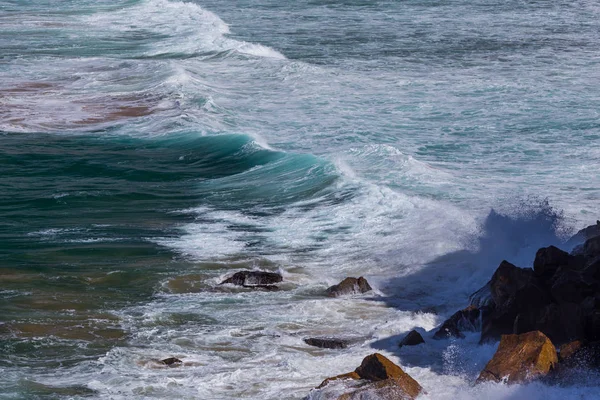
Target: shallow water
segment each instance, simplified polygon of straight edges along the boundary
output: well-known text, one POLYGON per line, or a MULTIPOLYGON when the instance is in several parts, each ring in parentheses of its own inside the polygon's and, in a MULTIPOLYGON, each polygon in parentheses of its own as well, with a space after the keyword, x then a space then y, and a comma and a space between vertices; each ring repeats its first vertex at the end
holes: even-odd
POLYGON ((531 265, 537 247, 562 243, 571 232, 595 221, 600 193, 598 111, 600 104, 598 6, 593 2, 302 1, 291 3, 251 0, 241 2, 140 0, 122 2, 75 0, 65 2, 0 0, 0 348, 0 398, 145 398, 258 399, 303 398, 326 377, 353 370, 367 354, 378 350, 398 362, 427 389, 430 399, 594 398, 600 381, 592 374, 568 386, 471 384, 494 351, 494 346, 476 346, 477 334, 460 341, 431 342, 432 329, 467 300, 468 295, 483 285, 503 258, 523 267, 531 265), (218 285, 234 271, 253 268, 283 273, 282 291, 266 292, 218 285), (323 289, 349 275, 368 277, 375 293, 348 299, 325 299, 323 289), (357 341, 346 350, 323 350, 306 346, 302 338, 320 335, 348 336, 357 341), (428 343, 416 349, 397 349, 397 341, 412 328, 420 329, 428 343), (181 368, 160 368, 155 360, 175 356, 185 361, 181 368))

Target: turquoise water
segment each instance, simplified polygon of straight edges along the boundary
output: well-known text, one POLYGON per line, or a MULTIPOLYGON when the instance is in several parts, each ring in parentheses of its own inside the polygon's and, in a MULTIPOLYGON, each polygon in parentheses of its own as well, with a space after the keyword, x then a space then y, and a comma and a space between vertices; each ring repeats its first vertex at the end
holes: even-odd
POLYGON ((381 350, 401 364, 427 388, 430 398, 586 398, 597 389, 597 377, 563 388, 538 384, 510 388, 495 385, 473 389, 470 384, 494 349, 474 346, 476 337, 455 343, 438 343, 421 355, 399 354, 392 339, 416 326, 429 330, 466 301, 468 294, 483 285, 502 258, 528 267, 538 246, 560 243, 572 231, 598 219, 600 146, 599 7, 594 2, 332 1, 273 2, 260 0, 175 2, 166 0, 33 2, 0 0, 0 349, 0 398, 143 398, 260 399, 303 398, 327 376, 353 369, 367 353, 381 350), (217 285, 228 274, 248 267, 282 272, 286 282, 278 293, 256 292, 217 285), (376 289, 375 295, 343 300, 324 299, 322 289, 349 275, 365 275, 376 289), (303 344, 302 337, 324 334, 354 336, 363 343, 343 351, 317 351, 303 344), (160 369, 152 360, 174 356, 186 361, 182 368, 160 369))

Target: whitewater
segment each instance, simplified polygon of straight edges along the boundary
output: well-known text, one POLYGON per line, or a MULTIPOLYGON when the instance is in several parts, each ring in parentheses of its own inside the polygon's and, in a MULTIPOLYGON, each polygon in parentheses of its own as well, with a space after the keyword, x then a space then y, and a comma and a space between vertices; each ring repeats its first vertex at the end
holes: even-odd
POLYGON ((571 233, 600 219, 600 112, 600 6, 592 1, 523 2, 515 1, 272 1, 68 0, 0 0, 0 350, 0 398, 121 399, 320 399, 315 389, 324 378, 354 370, 366 355, 381 351, 425 387, 424 399, 598 399, 600 377, 590 372, 569 385, 473 383, 498 344, 479 345, 476 332, 460 340, 432 341, 434 329, 450 315, 468 304, 468 296, 485 284, 503 258, 521 267, 531 267, 537 248, 553 244, 563 248, 571 233), (227 276, 248 268, 282 273, 281 291, 267 292, 218 285, 227 276), (334 299, 324 297, 323 290, 348 276, 365 276, 375 290, 365 295, 334 299), (354 342, 345 350, 318 349, 303 343, 310 336, 346 337, 354 342), (399 350, 397 343, 413 328, 422 333, 427 344, 399 350), (184 361, 180 368, 163 368, 154 361, 173 356, 184 361))

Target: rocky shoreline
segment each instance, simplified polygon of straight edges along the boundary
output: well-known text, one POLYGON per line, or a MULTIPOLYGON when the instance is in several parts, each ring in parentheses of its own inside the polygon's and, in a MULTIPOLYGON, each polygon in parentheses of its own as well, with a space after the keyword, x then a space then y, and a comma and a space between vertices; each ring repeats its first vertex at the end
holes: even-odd
MULTIPOLYGON (((549 383, 564 383, 574 371, 600 368, 600 220, 596 224, 577 232, 566 244, 575 249, 568 253, 554 246, 541 248, 537 251, 532 268, 520 268, 507 261, 502 261, 488 283, 469 297, 467 307, 458 311, 440 325, 433 335, 434 340, 459 340, 465 337, 464 332, 480 332, 480 344, 500 341, 497 351, 481 372, 474 384, 489 381, 513 384, 542 379, 549 383)), ((308 396, 312 399, 413 399, 426 392, 415 380, 382 355, 376 353, 366 357, 355 371, 327 379, 308 396), (376 373, 364 374, 365 365, 376 373)), ((400 347, 422 344, 426 340, 414 329, 399 343, 400 347)))
MULTIPOLYGON (((433 341, 463 340, 467 332, 480 332, 479 345, 499 342, 496 352, 479 374, 473 384, 490 381, 510 384, 525 383, 541 379, 550 384, 568 383, 569 376, 582 370, 600 370, 600 221, 575 234, 565 245, 573 250, 569 253, 554 246, 540 248, 537 252, 532 268, 520 268, 506 260, 502 261, 487 284, 465 299, 466 307, 456 312, 430 333, 433 341)), ((418 382, 382 354, 374 353, 364 358, 361 364, 353 371, 326 379, 309 393, 307 399, 328 399, 347 400, 370 399, 414 399, 427 392, 418 382)), ((232 285, 253 290, 277 291, 284 278, 280 273, 260 271, 239 271, 222 281, 220 285, 232 285)), ((339 283, 326 289, 322 295, 329 297, 350 296, 369 292, 373 289, 364 277, 348 277, 339 283)), ((302 340, 307 345, 327 349, 345 349, 357 341, 348 338, 334 337, 307 337, 302 340)), ((420 345, 426 341, 417 330, 412 330, 398 343, 399 347, 420 345)), ((159 365, 174 367, 184 365, 177 357, 158 361, 159 365)))

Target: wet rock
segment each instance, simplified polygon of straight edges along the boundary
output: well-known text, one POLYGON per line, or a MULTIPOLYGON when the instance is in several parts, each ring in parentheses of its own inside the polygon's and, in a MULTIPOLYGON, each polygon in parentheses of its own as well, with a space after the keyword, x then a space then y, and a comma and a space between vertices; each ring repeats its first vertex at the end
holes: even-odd
MULTIPOLYGON (((596 285, 593 279, 584 279, 584 274, 585 273, 573 270, 567 267, 561 267, 555 272, 550 288, 550 292, 554 301, 558 303, 581 303, 585 298, 594 294, 596 285)), ((593 275, 591 270, 587 272, 593 275)))
POLYGON ((415 397, 407 393, 403 387, 395 379, 386 379, 386 380, 369 383, 349 393, 342 394, 337 400, 370 400, 374 399, 383 400, 410 400, 415 398, 415 397))
POLYGON ((584 326, 584 314, 581 306, 574 303, 568 303, 558 304, 552 303, 539 310, 535 310, 531 313, 522 313, 517 315, 514 322, 513 333, 519 334, 537 330, 547 335, 554 344, 559 345, 585 337, 584 326))
POLYGON ((544 282, 550 283, 553 277, 559 268, 580 269, 582 262, 580 262, 580 258, 575 257, 564 251, 554 246, 548 246, 550 247, 541 248, 537 251, 533 266, 533 269, 537 277, 541 279, 544 282))
POLYGON ((477 308, 488 307, 493 307, 494 305, 491 293, 491 281, 488 281, 488 283, 478 290, 469 296, 469 305, 477 308))
POLYGON ((339 399, 356 399, 369 398, 364 396, 373 395, 369 392, 375 392, 384 399, 415 399, 422 391, 422 386, 409 375, 404 372, 401 368, 379 353, 375 353, 364 358, 360 366, 353 372, 326 379, 318 388, 323 388, 330 382, 334 380, 345 379, 351 379, 355 380, 360 379, 378 383, 374 385, 369 384, 358 389, 350 393, 343 395, 339 399), (397 397, 385 397, 393 393, 397 397))
POLYGON ((416 330, 412 330, 407 334, 399 344, 399 347, 408 346, 414 346, 425 342, 423 338, 420 333, 419 334, 416 330))
POLYGON ((170 357, 162 360, 159 362, 170 367, 176 367, 182 365, 182 361, 174 357, 170 357))
POLYGON ((309 345, 321 348, 338 349, 342 349, 348 347, 350 342, 344 339, 323 337, 316 338, 308 338, 304 339, 304 342, 309 345))
MULTIPOLYGON (((572 247, 578 244, 583 243, 587 240, 596 236, 600 236, 600 221, 597 221, 595 225, 591 225, 579 231, 566 242, 566 246, 572 247)), ((578 252, 574 250, 571 254, 575 254, 578 252)), ((583 250, 583 246, 579 249, 583 250)))
POLYGON ((534 331, 518 335, 506 335, 502 336, 498 349, 493 357, 488 363, 478 378, 477 382, 488 381, 515 383, 524 383, 546 375, 555 367, 558 361, 556 350, 549 338, 539 331, 534 331))
POLYGON ((550 295, 535 275, 532 269, 519 268, 503 260, 490 281, 490 289, 494 307, 487 312, 482 314, 482 329, 481 342, 498 340, 502 334, 513 334, 514 323, 517 315, 521 314, 535 320, 536 314, 551 302, 550 295))
POLYGON ((586 240, 583 246, 583 253, 582 255, 588 259, 592 259, 600 257, 600 236, 596 236, 586 240))
POLYGON ((329 383, 334 381, 343 380, 359 380, 362 378, 354 371, 351 372, 327 378, 316 388, 320 389, 324 387, 329 383))
POLYGON ((562 363, 567 361, 578 351, 584 346, 584 342, 578 340, 563 344, 559 349, 558 356, 558 360, 562 363))
POLYGON ((359 294, 367 292, 373 290, 369 284, 366 279, 362 277, 356 278, 352 277, 348 277, 338 284, 330 287, 325 291, 329 297, 337 297, 347 295, 359 294))
POLYGON ((272 285, 283 281, 282 275, 278 273, 259 271, 241 271, 224 280, 221 284, 233 284, 238 286, 262 288, 265 289, 273 289, 272 285))
POLYGON ((464 338, 463 331, 478 331, 480 328, 480 310, 474 306, 470 306, 457 312, 447 319, 433 336, 434 339, 445 339, 451 337, 460 338, 464 338))

